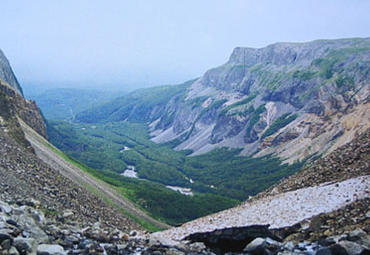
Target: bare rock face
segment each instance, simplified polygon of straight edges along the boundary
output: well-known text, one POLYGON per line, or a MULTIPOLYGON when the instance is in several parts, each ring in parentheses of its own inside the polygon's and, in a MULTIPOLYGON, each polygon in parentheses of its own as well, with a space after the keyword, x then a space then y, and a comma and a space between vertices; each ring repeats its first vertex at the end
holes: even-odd
MULTIPOLYGON (((16 118, 18 116, 30 126, 37 132, 44 137, 47 137, 46 130, 45 122, 43 118, 39 109, 34 101, 27 100, 19 93, 5 82, 0 80, 0 101, 1 108, 0 115, 4 121, 6 121, 10 131, 19 130, 19 125, 16 118)), ((21 133, 17 136, 23 136, 21 133)))
POLYGON ((4 81, 10 85, 12 87, 19 93, 23 95, 22 89, 19 83, 18 82, 16 77, 13 72, 8 60, 2 51, 0 49, 0 79, 4 81))
POLYGON ((200 78, 180 85, 169 87, 164 86, 136 92, 96 108, 80 113, 76 117, 77 121, 90 123, 102 121, 135 120, 134 116, 149 124, 152 140, 158 143, 171 142, 176 150, 192 150, 194 156, 222 147, 237 148, 242 149, 241 155, 253 155, 257 157, 273 154, 290 163, 334 150, 370 127, 369 97, 370 91, 370 38, 352 38, 354 39, 320 40, 304 43, 276 43, 260 49, 238 47, 234 49, 227 63, 209 70, 200 78))
POLYGON ((242 155, 264 156, 272 153, 287 160, 288 163, 327 151, 331 151, 349 141, 358 133, 366 130, 370 125, 370 112, 365 110, 369 108, 370 74, 370 37, 361 39, 321 40, 305 43, 278 43, 258 49, 236 47, 227 63, 208 71, 200 78, 192 83, 181 100, 170 100, 164 108, 162 115, 158 118, 148 120, 156 125, 150 125, 154 142, 167 142, 175 139, 179 142, 176 149, 190 149, 194 151, 193 155, 204 153, 218 147, 225 147, 243 148, 242 155))

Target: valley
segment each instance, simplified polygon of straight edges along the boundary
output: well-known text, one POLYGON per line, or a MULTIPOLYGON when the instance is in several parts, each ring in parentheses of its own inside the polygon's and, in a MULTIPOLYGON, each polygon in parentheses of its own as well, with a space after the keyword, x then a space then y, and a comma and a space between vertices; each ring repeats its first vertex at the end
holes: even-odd
POLYGON ((22 90, 5 56, 0 51, 0 253, 9 255, 30 254, 182 254, 250 254, 365 255, 370 251, 369 173, 370 95, 370 38, 350 38, 334 40, 320 40, 304 43, 276 43, 260 49, 236 47, 226 64, 209 70, 199 78, 176 85, 167 85, 114 94, 72 89, 58 89, 35 94, 41 103, 25 99, 22 90))
MULTIPOLYGON (((122 194, 156 218, 170 224, 175 225, 234 206, 298 171, 306 164, 311 163, 354 138, 357 134, 365 131, 370 127, 369 102, 369 75, 368 55, 370 51, 370 42, 368 38, 358 39, 322 40, 305 43, 278 43, 259 49, 235 48, 227 63, 206 72, 202 77, 176 85, 169 85, 137 90, 88 108, 76 105, 73 120, 61 121, 59 117, 50 117, 47 126, 50 141, 69 156, 85 164, 101 179, 120 188, 122 194)), ((96 104, 99 97, 83 98, 86 105, 96 104)), ((41 109, 53 111, 52 107, 41 105, 41 109)), ((66 100, 66 105, 73 103, 66 100)))
POLYGON ((214 212, 231 207, 275 183, 282 178, 295 172, 301 167, 303 163, 297 163, 292 165, 282 164, 280 160, 274 157, 252 158, 238 156, 239 150, 222 149, 205 155, 194 157, 188 157, 186 151, 175 151, 168 145, 157 144, 150 141, 147 129, 143 123, 116 122, 104 124, 72 124, 64 122, 49 122, 49 129, 48 133, 51 141, 70 156, 92 168, 104 180, 120 188, 125 196, 135 202, 155 216, 171 224, 177 224, 214 212), (175 186, 191 190, 195 196, 185 196, 178 192, 166 188, 166 186, 175 186), (134 167, 138 178, 132 178, 121 176, 129 166, 134 167), (263 184, 257 180, 264 178, 263 184))

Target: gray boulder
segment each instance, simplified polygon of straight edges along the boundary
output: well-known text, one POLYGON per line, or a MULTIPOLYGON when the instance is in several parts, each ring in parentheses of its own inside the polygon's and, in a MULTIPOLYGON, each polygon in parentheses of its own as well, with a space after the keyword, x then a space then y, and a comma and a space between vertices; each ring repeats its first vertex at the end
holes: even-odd
POLYGON ((244 249, 245 252, 255 255, 261 255, 265 254, 266 242, 264 238, 262 238, 258 237, 248 244, 244 249))
POLYGON ((338 243, 338 244, 346 250, 349 255, 362 255, 365 250, 365 248, 361 245, 354 242, 348 241, 342 241, 338 243))
POLYGON ((14 246, 20 254, 27 254, 32 252, 35 250, 37 243, 35 239, 31 238, 28 238, 18 237, 14 239, 13 247, 14 246))
POLYGON ((42 244, 37 247, 37 255, 66 255, 66 253, 63 248, 62 246, 53 244, 42 244))

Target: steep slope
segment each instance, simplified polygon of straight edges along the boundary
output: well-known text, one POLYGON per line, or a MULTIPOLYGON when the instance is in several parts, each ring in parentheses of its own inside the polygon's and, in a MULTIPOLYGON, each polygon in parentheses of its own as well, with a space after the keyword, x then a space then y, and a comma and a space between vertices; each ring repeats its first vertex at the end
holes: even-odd
POLYGON ((171 142, 177 150, 192 149, 194 155, 202 154, 220 147, 243 148, 242 155, 250 155, 261 156, 273 153, 289 163, 331 151, 352 139, 356 133, 366 130, 370 124, 369 108, 370 60, 370 38, 355 39, 321 40, 306 43, 278 43, 259 49, 237 47, 226 64, 208 71, 200 78, 191 82, 181 91, 164 101, 158 102, 155 107, 147 107, 140 103, 140 98, 126 97, 79 114, 76 119, 81 122, 135 120, 131 116, 140 116, 140 120, 149 123, 153 141, 158 143, 171 142))
MULTIPOLYGON (((311 166, 292 176, 241 205, 234 208, 186 223, 180 227, 152 234, 152 238, 157 238, 162 242, 172 244, 191 236, 200 236, 195 233, 204 233, 204 240, 216 239, 233 231, 229 229, 260 225, 268 225, 271 230, 282 239, 291 240, 322 240, 331 235, 342 234, 360 228, 369 231, 368 226, 370 218, 368 214, 368 208, 370 200, 370 177, 369 158, 370 146, 369 142, 370 130, 367 131, 348 144, 342 146, 326 157, 316 162, 311 166)), ((234 236, 234 241, 238 240, 238 236, 234 236)))
MULTIPOLYGON (((27 139, 38 137, 46 142, 46 130, 44 120, 35 102, 24 99, 19 90, 17 90, 4 81, 0 79, 0 156, 0 184, 1 194, 6 195, 12 200, 16 200, 22 197, 25 200, 35 198, 44 202, 46 209, 61 213, 67 209, 72 209, 75 216, 84 221, 94 222, 101 218, 104 222, 104 224, 120 226, 127 229, 136 228, 141 228, 130 219, 122 215, 118 210, 114 209, 84 187, 82 183, 76 183, 69 178, 63 177, 58 169, 51 167, 43 162, 36 156, 35 151, 27 139), (22 128, 28 131, 27 138, 22 128)), ((0 66, 2 70, 11 70, 6 61, 4 66, 0 66)))
POLYGON ((24 121, 42 136, 46 137, 46 128, 44 120, 42 115, 35 102, 33 101, 27 100, 13 88, 8 84, 0 79, 0 103, 1 107, 0 112, 5 126, 5 121, 11 126, 9 130, 13 131, 17 130, 17 126, 19 126, 16 119, 17 116, 24 120, 24 121))
MULTIPOLYGON (((149 222, 158 228, 163 229, 167 228, 169 226, 152 218, 136 207, 127 199, 121 195, 108 184, 93 177, 76 166, 64 159, 58 154, 58 150, 52 146, 49 142, 37 134, 35 131, 22 121, 20 121, 21 126, 25 134, 26 138, 31 144, 35 150, 36 154, 42 161, 46 163, 62 175, 67 178, 74 181, 77 185, 85 187, 90 187, 94 190, 99 193, 102 198, 106 198, 112 201, 117 206, 136 218, 149 222)), ((124 223, 122 224, 127 224, 127 219, 124 223)))
POLYGON ((153 141, 164 142, 178 138, 181 142, 175 149, 192 149, 196 154, 203 153, 220 146, 233 147, 244 147, 243 154, 250 155, 254 153, 258 156, 274 153, 291 162, 334 148, 352 138, 355 132, 369 127, 368 101, 370 82, 370 39, 323 40, 300 44, 288 43, 278 43, 260 49, 236 48, 226 64, 208 71, 190 87, 183 104, 168 103, 166 113, 174 115, 172 123, 164 122, 164 116, 152 125, 153 141))
POLYGON ((18 82, 10 65, 8 60, 2 51, 0 49, 0 79, 4 81, 10 85, 12 87, 19 93, 23 95, 22 89, 18 82))

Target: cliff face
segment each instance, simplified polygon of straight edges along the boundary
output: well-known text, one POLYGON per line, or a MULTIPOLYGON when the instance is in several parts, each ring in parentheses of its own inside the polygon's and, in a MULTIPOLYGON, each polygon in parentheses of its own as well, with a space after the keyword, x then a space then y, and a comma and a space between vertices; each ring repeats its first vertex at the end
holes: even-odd
POLYGON ((242 154, 247 155, 254 154, 258 156, 274 153, 290 162, 332 150, 352 139, 359 132, 365 130, 369 127, 370 114, 367 110, 369 106, 370 74, 370 38, 360 39, 322 40, 305 43, 277 43, 260 49, 244 48, 236 48, 226 64, 208 71, 191 85, 183 97, 173 97, 166 106, 161 117, 151 121, 151 133, 155 142, 167 142, 177 139, 177 149, 193 149, 194 155, 207 152, 215 148, 224 146, 229 147, 243 148, 242 154))
POLYGON ((8 60, 5 56, 3 52, 0 49, 0 79, 6 82, 18 92, 23 95, 22 89, 15 76, 8 60))
POLYGON ((1 126, 4 131, 11 133, 16 140, 21 143, 28 146, 28 144, 24 138, 23 132, 21 130, 17 118, 18 117, 22 119, 30 126, 42 136, 46 137, 46 132, 45 123, 40 111, 35 102, 27 100, 23 97, 21 88, 9 65, 9 63, 1 51, 0 52, 0 108, 1 126))

